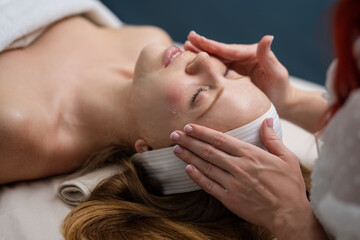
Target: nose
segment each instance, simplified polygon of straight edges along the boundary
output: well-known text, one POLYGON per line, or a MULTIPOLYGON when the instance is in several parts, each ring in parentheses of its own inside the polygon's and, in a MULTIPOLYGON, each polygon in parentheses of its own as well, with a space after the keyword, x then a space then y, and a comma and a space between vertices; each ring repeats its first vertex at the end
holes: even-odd
POLYGON ((186 67, 186 72, 191 75, 193 75, 197 74, 201 71, 207 70, 211 68, 210 63, 210 57, 208 53, 204 52, 199 52, 195 57, 192 62, 189 63, 186 67))
POLYGON ((188 64, 185 69, 186 73, 190 75, 202 75, 205 77, 206 81, 214 83, 219 83, 220 79, 219 72, 218 74, 217 69, 208 53, 204 52, 199 52, 196 56, 193 61, 188 64))

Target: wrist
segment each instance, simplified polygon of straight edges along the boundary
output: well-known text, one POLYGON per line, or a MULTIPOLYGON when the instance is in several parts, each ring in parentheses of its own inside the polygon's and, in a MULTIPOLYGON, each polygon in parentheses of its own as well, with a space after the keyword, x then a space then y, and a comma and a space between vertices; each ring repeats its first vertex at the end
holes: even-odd
POLYGON ((308 91, 297 89, 293 86, 289 91, 287 100, 284 100, 284 106, 279 114, 280 117, 312 133, 314 133, 322 128, 321 119, 324 115, 328 106, 327 102, 322 96, 323 92, 308 91))
POLYGON ((283 99, 280 100, 278 106, 276 106, 277 108, 278 113, 281 118, 288 120, 289 116, 291 116, 292 113, 291 112, 294 106, 296 106, 296 105, 299 100, 299 95, 301 95, 300 90, 289 84, 289 85, 286 91, 284 92, 286 93, 283 99))
POLYGON ((303 207, 296 210, 281 214, 275 218, 272 224, 272 229, 270 229, 275 235, 278 240, 288 239, 301 240, 323 240, 327 239, 325 232, 322 227, 318 220, 314 214, 311 207, 309 203, 306 203, 303 207))

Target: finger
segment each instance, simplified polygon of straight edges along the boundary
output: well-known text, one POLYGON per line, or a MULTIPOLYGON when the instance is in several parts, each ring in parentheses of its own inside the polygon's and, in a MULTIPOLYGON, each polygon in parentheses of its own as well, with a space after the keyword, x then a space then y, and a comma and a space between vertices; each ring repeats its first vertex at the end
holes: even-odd
MULTIPOLYGON (((184 50, 189 51, 196 53, 202 52, 203 51, 199 49, 193 45, 190 41, 186 41, 184 44, 184 50)), ((221 58, 222 57, 212 55, 211 56, 215 57, 221 61, 222 62, 229 67, 231 67, 231 66, 233 62, 233 61, 221 58)))
POLYGON ((192 165, 199 169, 201 173, 206 175, 209 178, 218 183, 225 188, 228 184, 229 180, 232 176, 232 175, 220 168, 219 168, 212 164, 200 158, 189 150, 180 147, 180 146, 176 145, 174 148, 174 153, 177 157, 181 159, 187 163, 192 165))
POLYGON ((226 171, 230 173, 233 168, 232 161, 230 161, 231 156, 218 149, 207 143, 189 136, 182 132, 176 130, 176 134, 180 137, 174 137, 174 133, 171 134, 171 139, 182 147, 187 149, 202 159, 209 162, 214 165, 221 168, 226 171))
POLYGON ((235 61, 246 61, 252 58, 256 58, 257 44, 241 45, 243 44, 227 44, 208 39, 204 37, 199 35, 193 31, 191 31, 188 36, 188 40, 196 47, 213 55, 220 57, 224 59, 235 61))
POLYGON ((239 62, 231 62, 228 64, 224 63, 231 69, 232 69, 241 75, 246 76, 250 76, 252 72, 257 66, 257 59, 252 59, 246 62, 246 63, 238 61, 239 62))
POLYGON ((257 56, 259 60, 260 65, 261 65, 268 76, 273 77, 280 77, 285 74, 289 74, 288 73, 286 69, 278 60, 274 54, 271 50, 271 45, 273 40, 273 36, 268 35, 263 37, 259 43, 257 51, 257 56))
POLYGON ((190 41, 186 41, 184 44, 184 49, 188 51, 195 52, 193 53, 197 53, 201 52, 201 50, 194 46, 190 41))
POLYGON ((289 159, 286 157, 290 155, 288 154, 292 154, 290 150, 283 144, 273 129, 273 118, 269 118, 264 120, 261 126, 260 132, 261 138, 267 150, 271 153, 279 157, 282 159, 289 159))
POLYGON ((231 136, 215 130, 202 126, 195 124, 187 124, 184 129, 185 133, 190 136, 197 139, 201 140, 211 145, 215 148, 220 150, 232 156, 244 156, 244 153, 254 148, 254 146, 246 142, 237 139, 231 136))
MULTIPOLYGON (((205 52, 201 50, 194 46, 190 41, 186 41, 184 44, 184 50, 190 51, 196 53, 205 52)), ((209 54, 212 56, 216 58, 222 62, 229 67, 231 67, 233 63, 233 61, 222 58, 218 56, 216 56, 209 54)))
POLYGON ((208 193, 216 198, 220 201, 222 201, 227 197, 228 193, 227 189, 226 189, 220 185, 216 182, 207 177, 192 165, 188 165, 186 168, 186 171, 189 177, 198 185, 204 190, 208 193))

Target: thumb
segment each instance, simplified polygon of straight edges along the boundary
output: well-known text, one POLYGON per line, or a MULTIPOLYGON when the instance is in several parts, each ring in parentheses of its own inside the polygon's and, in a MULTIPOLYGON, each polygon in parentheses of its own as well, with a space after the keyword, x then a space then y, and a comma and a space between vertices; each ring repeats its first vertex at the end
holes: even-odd
POLYGON ((261 138, 267 150, 271 153, 279 157, 289 155, 289 151, 290 152, 287 148, 278 137, 273 129, 273 120, 272 118, 268 118, 263 121, 260 131, 261 138))
POLYGON ((277 78, 282 77, 282 76, 287 74, 287 70, 286 69, 278 60, 275 55, 271 50, 271 45, 273 40, 273 36, 268 35, 263 37, 260 41, 258 45, 257 52, 257 56, 259 60, 259 62, 262 67, 267 75, 268 75, 272 78, 277 78))

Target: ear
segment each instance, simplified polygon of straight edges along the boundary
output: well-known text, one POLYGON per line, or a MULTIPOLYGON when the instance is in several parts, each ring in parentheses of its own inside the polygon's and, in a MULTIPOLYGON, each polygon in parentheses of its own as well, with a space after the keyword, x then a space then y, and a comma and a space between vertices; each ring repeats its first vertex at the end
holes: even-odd
POLYGON ((152 150, 152 148, 148 145, 146 141, 142 139, 137 139, 139 140, 136 140, 135 144, 135 148, 136 152, 141 153, 152 150))

